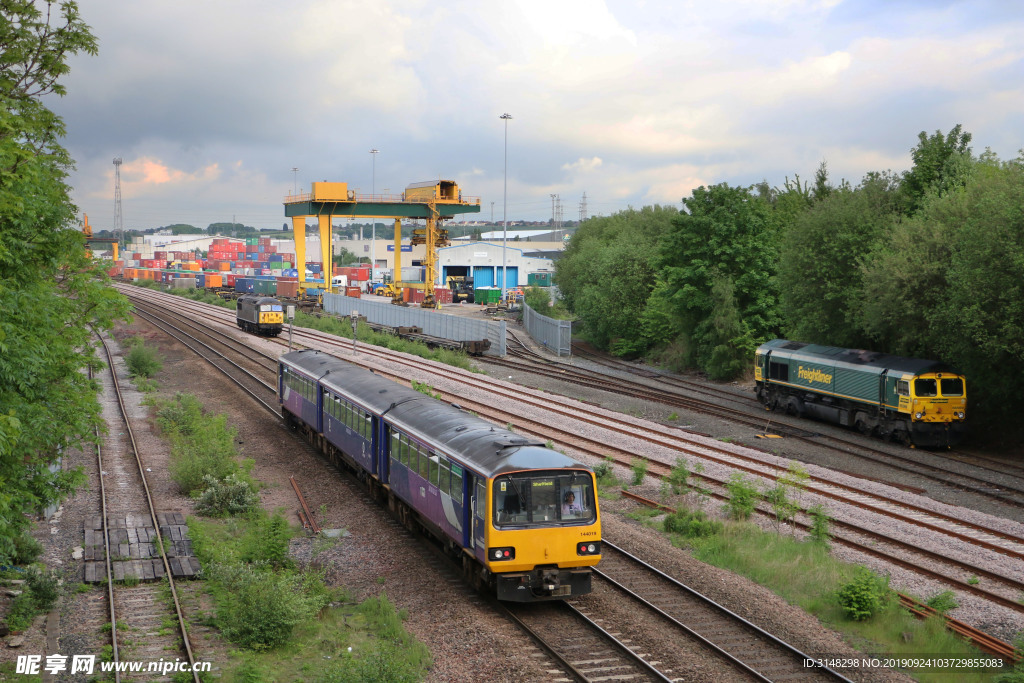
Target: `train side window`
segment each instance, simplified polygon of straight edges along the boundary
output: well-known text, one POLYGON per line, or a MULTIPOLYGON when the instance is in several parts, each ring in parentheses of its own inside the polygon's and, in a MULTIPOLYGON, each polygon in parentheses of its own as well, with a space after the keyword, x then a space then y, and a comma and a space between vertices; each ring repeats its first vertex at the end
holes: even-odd
POLYGON ((461 505, 463 501, 463 496, 462 492, 463 480, 462 468, 458 465, 452 464, 451 475, 451 486, 450 488, 452 500, 461 505))
POLYGON ((914 392, 917 397, 933 397, 937 396, 937 382, 935 379, 925 378, 918 378, 914 380, 914 392))
POLYGON ((392 430, 389 429, 391 438, 390 439, 390 458, 395 461, 400 462, 400 439, 398 434, 392 430))
POLYGON ((451 475, 449 463, 447 459, 440 459, 439 468, 440 469, 438 486, 441 492, 449 494, 450 480, 450 475, 451 475))
POLYGON ((434 485, 437 486, 439 482, 439 474, 440 470, 439 463, 439 458, 436 454, 430 453, 428 454, 429 472, 429 482, 434 485))
POLYGON ((896 391, 897 395, 902 396, 910 396, 909 383, 906 379, 897 381, 896 391))
POLYGON ((419 474, 422 478, 429 481, 430 469, 430 461, 426 449, 419 449, 418 455, 419 457, 419 469, 418 467, 419 474))
POLYGON ((486 517, 485 510, 486 512, 486 487, 485 480, 481 479, 478 479, 476 489, 476 515, 482 517, 486 517))
POLYGON ((789 368, 788 364, 769 361, 769 379, 781 381, 789 381, 788 372, 789 368))

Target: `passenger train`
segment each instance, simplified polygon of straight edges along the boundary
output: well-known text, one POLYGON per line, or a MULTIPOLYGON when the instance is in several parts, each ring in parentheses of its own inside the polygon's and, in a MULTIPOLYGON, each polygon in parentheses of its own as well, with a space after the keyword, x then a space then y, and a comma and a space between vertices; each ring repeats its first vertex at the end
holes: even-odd
POLYGON ((477 588, 487 588, 503 601, 538 602, 590 593, 592 568, 601 558, 601 529, 595 477, 592 470, 543 444, 494 425, 463 410, 318 350, 301 350, 280 356, 278 391, 284 420, 335 463, 355 472, 377 499, 386 503, 410 529, 426 531, 460 562, 465 574, 477 588))

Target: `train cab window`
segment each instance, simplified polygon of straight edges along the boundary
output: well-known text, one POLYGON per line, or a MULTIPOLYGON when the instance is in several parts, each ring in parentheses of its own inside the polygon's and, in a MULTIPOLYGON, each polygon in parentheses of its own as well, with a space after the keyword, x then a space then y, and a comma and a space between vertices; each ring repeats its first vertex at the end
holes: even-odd
POLYGON ((462 492, 463 484, 463 474, 462 469, 460 466, 453 463, 451 466, 451 484, 449 489, 452 500, 460 505, 463 501, 463 496, 462 492))
POLYGON ((910 396, 909 381, 905 380, 898 380, 896 386, 896 391, 897 395, 902 396, 910 396))
POLYGON ((555 524, 590 524, 596 519, 595 500, 592 478, 588 472, 561 472, 531 472, 497 477, 494 481, 493 493, 494 499, 493 515, 495 527, 512 526, 549 526, 555 524))
POLYGON ((788 364, 769 361, 769 379, 773 380, 784 381, 784 382, 789 381, 788 372, 789 368, 788 364))
POLYGON ((951 378, 942 378, 940 381, 940 389, 943 396, 953 397, 954 396, 964 396, 964 383, 962 378, 956 377, 951 378))
POLYGON ((917 397, 933 397, 937 396, 937 381, 932 378, 919 378, 914 380, 914 392, 917 397))

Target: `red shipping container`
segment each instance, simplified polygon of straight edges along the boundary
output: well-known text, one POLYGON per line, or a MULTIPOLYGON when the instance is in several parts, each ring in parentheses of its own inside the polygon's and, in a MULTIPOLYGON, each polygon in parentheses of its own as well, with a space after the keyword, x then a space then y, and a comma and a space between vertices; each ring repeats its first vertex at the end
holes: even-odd
POLYGON ((348 297, 356 298, 360 298, 361 292, 361 288, 357 286, 346 286, 344 289, 344 295, 348 297))
POLYGON ((446 304, 453 303, 452 294, 452 290, 444 287, 438 287, 434 289, 435 295, 435 301, 439 303, 446 304))
POLYGON ((277 282, 277 296, 294 298, 298 296, 298 284, 297 279, 293 280, 289 279, 290 280, 279 279, 277 282))
POLYGON ((236 274, 232 273, 228 273, 224 275, 224 286, 233 288, 235 286, 235 282, 236 274))

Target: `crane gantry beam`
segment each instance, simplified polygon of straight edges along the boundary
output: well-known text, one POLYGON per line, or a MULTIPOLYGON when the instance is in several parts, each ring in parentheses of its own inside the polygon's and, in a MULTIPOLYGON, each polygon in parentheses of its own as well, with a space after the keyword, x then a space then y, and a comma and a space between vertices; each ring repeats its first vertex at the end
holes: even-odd
MULTIPOLYGON (((480 197, 463 197, 456 182, 447 180, 410 184, 400 196, 370 195, 359 195, 348 189, 347 183, 329 182, 313 182, 311 193, 289 195, 284 200, 285 216, 292 219, 300 291, 305 291, 305 219, 315 215, 318 219, 322 254, 325 272, 325 288, 330 288, 331 258, 331 222, 334 216, 340 216, 395 219, 395 285, 400 286, 400 251, 401 233, 400 222, 402 218, 424 219, 427 224, 425 230, 414 230, 412 244, 426 244, 425 305, 434 303, 433 286, 437 278, 437 247, 447 243, 447 233, 439 228, 440 222, 458 215, 480 212, 480 197)), ((375 255, 371 255, 371 267, 375 255)))

